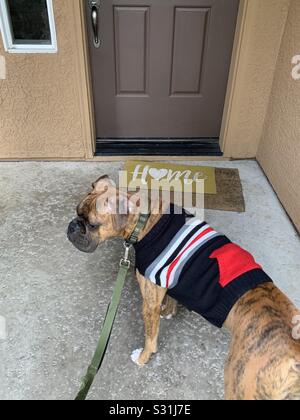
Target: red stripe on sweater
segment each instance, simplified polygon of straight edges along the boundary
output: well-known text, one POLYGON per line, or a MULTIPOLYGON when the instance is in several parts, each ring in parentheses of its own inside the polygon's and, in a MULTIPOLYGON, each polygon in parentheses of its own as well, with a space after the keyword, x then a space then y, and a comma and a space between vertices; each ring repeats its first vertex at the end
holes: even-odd
POLYGON ((169 286, 169 281, 172 273, 175 268, 180 261, 182 257, 190 248, 191 247, 202 238, 209 233, 215 231, 211 228, 207 228, 207 229, 197 236, 181 253, 171 264, 168 270, 166 278, 167 278, 166 287, 167 289, 169 286))

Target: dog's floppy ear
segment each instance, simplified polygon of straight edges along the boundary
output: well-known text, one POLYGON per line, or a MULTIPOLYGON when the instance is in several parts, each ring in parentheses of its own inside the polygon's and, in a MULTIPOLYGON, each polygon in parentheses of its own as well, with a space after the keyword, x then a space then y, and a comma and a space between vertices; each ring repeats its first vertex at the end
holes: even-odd
POLYGON ((110 195, 107 199, 105 204, 107 212, 112 216, 113 227, 115 231, 120 231, 127 225, 128 217, 132 210, 132 206, 128 198, 125 194, 121 194, 116 190, 116 194, 110 195))
POLYGON ((103 175, 95 181, 92 185, 93 191, 97 193, 106 192, 109 186, 115 186, 114 182, 110 179, 108 175, 103 175))
POLYGON ((109 223, 109 219, 113 225, 114 231, 119 232, 125 227, 128 220, 129 215, 133 213, 133 205, 130 200, 128 195, 124 192, 120 192, 110 181, 108 178, 103 178, 94 186, 94 190, 98 195, 96 202, 96 212, 103 217, 110 216, 110 218, 105 220, 109 223))

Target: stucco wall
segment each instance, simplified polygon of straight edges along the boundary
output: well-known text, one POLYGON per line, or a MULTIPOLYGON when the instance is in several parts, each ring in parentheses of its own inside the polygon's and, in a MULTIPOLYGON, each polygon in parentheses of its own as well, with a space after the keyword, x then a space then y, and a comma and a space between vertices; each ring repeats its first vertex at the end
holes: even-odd
POLYGON ((292 58, 296 55, 300 55, 300 0, 292 0, 285 31, 277 64, 275 76, 268 111, 265 122, 262 139, 258 152, 258 159, 278 194, 283 204, 300 231, 300 111, 300 80, 294 80, 291 75, 292 67, 292 58))
POLYGON ((8 54, 4 52, 1 35, 0 39, 0 54, 6 58, 7 80, 0 80, 0 158, 84 158, 87 153, 87 138, 84 126, 83 108, 84 100, 80 84, 80 67, 81 39, 78 35, 78 31, 81 32, 79 14, 80 0, 54 0, 54 7, 59 50, 58 54, 8 54))
POLYGON ((222 147, 226 157, 241 158, 254 158, 256 155, 268 106, 276 64, 288 13, 290 0, 240 0, 243 2, 239 19, 239 26, 242 26, 241 32, 237 35, 229 84, 233 87, 228 93, 226 101, 223 127, 221 137, 223 141, 222 147))
MULTIPOLYGON (((5 57, 7 65, 7 80, 0 80, 0 159, 73 159, 91 159, 93 155, 94 142, 92 101, 90 91, 86 45, 81 11, 85 0, 53 0, 54 4, 59 53, 54 55, 17 55, 4 53, 1 36, 0 40, 0 55, 5 57)), ((242 4, 226 103, 221 140, 225 156, 237 158, 255 157, 262 131, 270 96, 276 64, 291 0, 240 0, 242 4)))

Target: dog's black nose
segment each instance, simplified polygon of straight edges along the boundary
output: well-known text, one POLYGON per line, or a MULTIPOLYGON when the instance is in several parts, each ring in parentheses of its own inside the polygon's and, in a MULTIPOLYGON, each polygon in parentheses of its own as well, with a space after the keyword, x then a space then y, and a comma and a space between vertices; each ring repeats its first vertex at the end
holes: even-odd
POLYGON ((76 219, 70 223, 70 224, 68 228, 68 235, 74 235, 79 234, 84 235, 86 234, 86 230, 85 226, 83 222, 76 219))

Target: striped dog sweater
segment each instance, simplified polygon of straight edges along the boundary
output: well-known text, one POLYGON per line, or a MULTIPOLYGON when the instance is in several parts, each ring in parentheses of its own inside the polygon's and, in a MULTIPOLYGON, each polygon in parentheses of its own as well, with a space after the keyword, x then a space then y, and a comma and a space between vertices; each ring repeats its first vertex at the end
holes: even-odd
POLYGON ((136 269, 150 281, 168 290, 168 295, 175 299, 190 310, 198 313, 214 325, 221 328, 226 320, 233 306, 244 294, 264 283, 273 282, 270 278, 256 262, 252 255, 237 245, 233 243, 224 235, 217 232, 206 223, 188 215, 184 211, 180 211, 172 205, 169 214, 164 214, 160 220, 153 228, 140 242, 135 245, 136 255, 136 269))

